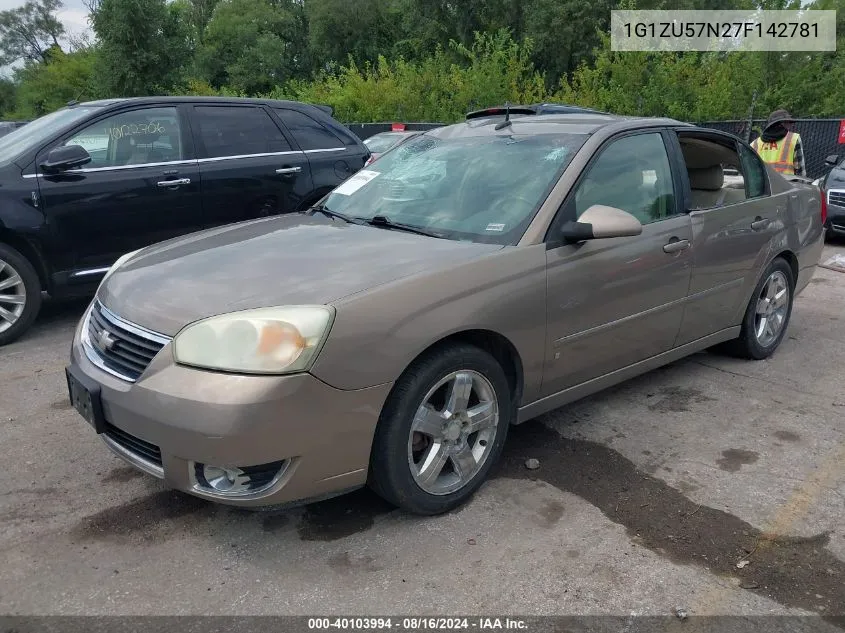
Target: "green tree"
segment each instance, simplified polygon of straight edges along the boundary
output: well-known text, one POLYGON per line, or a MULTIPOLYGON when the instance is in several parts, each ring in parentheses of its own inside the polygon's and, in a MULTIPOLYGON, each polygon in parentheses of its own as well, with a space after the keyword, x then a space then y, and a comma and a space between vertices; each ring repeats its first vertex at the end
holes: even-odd
POLYGON ((51 47, 59 47, 59 39, 64 33, 64 27, 56 17, 56 12, 62 5, 61 0, 28 0, 23 6, 0 12, 0 67, 22 60, 34 62, 46 62, 51 47))
POLYGON ((65 105, 69 100, 88 100, 97 97, 93 82, 94 51, 85 50, 67 54, 59 50, 53 52, 48 63, 31 63, 15 71, 17 85, 13 115, 20 118, 34 118, 50 112, 65 105))
POLYGON ((197 58, 197 66, 201 75, 215 88, 226 86, 251 94, 266 92, 291 79, 307 77, 311 69, 308 53, 306 21, 303 6, 296 0, 220 0, 207 27, 197 58))
POLYGON ((305 4, 312 58, 318 66, 323 67, 330 62, 346 62, 350 56, 358 64, 377 60, 379 55, 390 55, 402 35, 399 25, 401 20, 393 0, 358 0, 354 3, 347 0, 310 0, 305 4))
POLYGON ((135 96, 166 92, 181 81, 192 56, 190 26, 185 19, 184 5, 179 3, 168 5, 165 0, 102 0, 92 16, 93 27, 99 41, 96 69, 97 85, 105 96, 135 96))

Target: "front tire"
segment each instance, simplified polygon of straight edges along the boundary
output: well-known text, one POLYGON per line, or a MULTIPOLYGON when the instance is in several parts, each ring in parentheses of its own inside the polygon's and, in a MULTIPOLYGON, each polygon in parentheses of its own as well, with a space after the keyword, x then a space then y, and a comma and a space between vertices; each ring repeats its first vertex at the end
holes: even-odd
POLYGON ((795 282, 792 269, 784 259, 778 258, 771 263, 755 289, 744 316, 740 337, 727 345, 726 351, 736 356, 752 360, 762 360, 771 356, 779 346, 787 330, 793 305, 795 282))
POLYGON ((424 515, 438 514, 451 510, 468 500, 483 483, 501 454, 513 413, 511 391, 503 369, 490 354, 472 345, 459 344, 434 350, 414 362, 397 381, 382 412, 375 435, 371 459, 370 486, 386 500, 412 513, 424 515))
POLYGON ((10 343, 20 337, 32 324, 40 310, 41 302, 41 289, 38 275, 30 262, 20 253, 8 245, 0 243, 0 346, 10 343))

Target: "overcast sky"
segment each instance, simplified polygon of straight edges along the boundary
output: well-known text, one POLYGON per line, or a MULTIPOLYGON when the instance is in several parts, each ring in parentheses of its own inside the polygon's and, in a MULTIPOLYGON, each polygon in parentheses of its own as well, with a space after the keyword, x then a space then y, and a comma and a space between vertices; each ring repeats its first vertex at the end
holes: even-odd
MULTIPOLYGON (((63 24, 67 33, 73 35, 80 34, 86 31, 90 31, 87 21, 87 10, 81 0, 63 0, 63 6, 58 13, 58 18, 63 24)), ((0 10, 8 10, 23 5, 26 0, 0 0, 0 10)))

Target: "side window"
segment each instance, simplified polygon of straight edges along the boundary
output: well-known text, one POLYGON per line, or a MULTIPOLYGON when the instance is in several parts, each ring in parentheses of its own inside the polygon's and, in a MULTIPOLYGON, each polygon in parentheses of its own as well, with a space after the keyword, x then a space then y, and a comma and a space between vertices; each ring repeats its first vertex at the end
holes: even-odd
POLYGON ((291 150, 290 146, 268 113, 261 108, 236 106, 196 106, 194 112, 199 137, 205 147, 208 157, 212 158, 281 152, 291 150))
POLYGON ((744 145, 740 145, 740 157, 742 170, 745 176, 746 190, 749 198, 763 197, 766 193, 766 172, 761 160, 753 151, 748 149, 744 145))
POLYGON ((686 134, 679 137, 681 148, 689 179, 690 189, 689 210, 709 209, 727 206, 742 202, 747 198, 746 191, 749 181, 744 162, 741 162, 733 143, 729 141, 721 142, 686 134))
POLYGON ((319 149, 332 149, 345 147, 345 143, 331 131, 309 116, 301 112, 289 109, 277 108, 276 111, 299 145, 301 149, 305 151, 319 149))
POLYGON ((119 113, 96 122, 76 133, 62 144, 67 145, 80 145, 88 151, 93 160, 85 167, 114 167, 182 160, 184 156, 181 139, 180 123, 176 108, 168 107, 149 108, 119 113))
POLYGON ((674 214, 676 209, 675 196, 669 159, 662 136, 657 132, 626 137, 618 140, 606 147, 576 189, 575 196, 576 217, 580 217, 591 205, 600 204, 615 207, 629 212, 645 224, 657 221, 674 214))

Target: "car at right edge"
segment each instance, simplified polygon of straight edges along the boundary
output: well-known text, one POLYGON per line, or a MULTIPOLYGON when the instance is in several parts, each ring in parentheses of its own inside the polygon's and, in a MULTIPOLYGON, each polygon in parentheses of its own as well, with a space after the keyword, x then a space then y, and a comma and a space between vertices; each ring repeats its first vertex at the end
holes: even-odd
POLYGON ((840 156, 835 154, 827 157, 824 163, 831 168, 829 173, 818 181, 827 205, 827 211, 826 228, 829 235, 839 237, 845 236, 845 155, 840 156))
POLYGON ((415 514, 438 514, 462 504, 482 485, 501 454, 510 426, 716 344, 741 357, 762 360, 772 355, 786 335, 795 296, 809 284, 822 252, 826 209, 819 187, 787 180, 763 164, 750 147, 735 136, 666 119, 629 119, 594 113, 516 116, 504 112, 419 134, 354 175, 307 210, 207 230, 127 253, 110 268, 75 332, 67 374, 71 402, 113 452, 137 468, 188 494, 235 506, 270 506, 330 497, 368 484, 387 500, 415 514), (725 169, 736 170, 728 187, 725 169))

